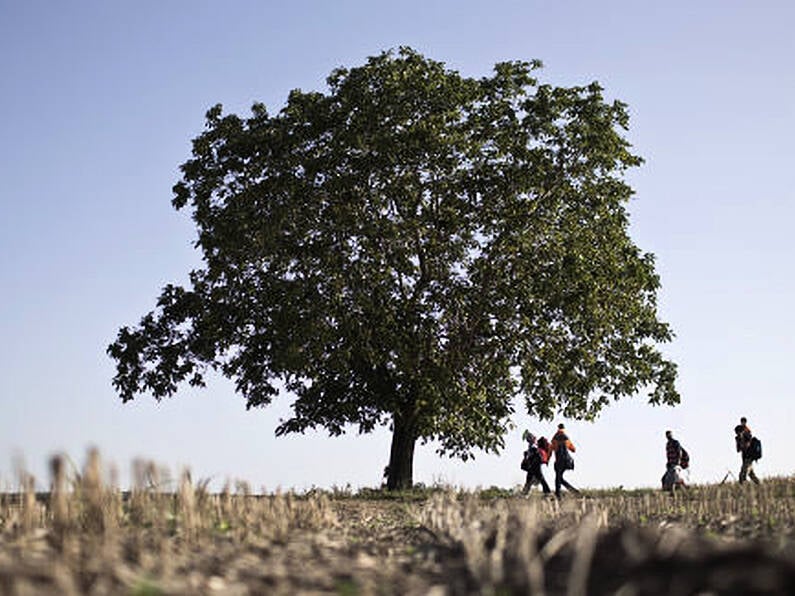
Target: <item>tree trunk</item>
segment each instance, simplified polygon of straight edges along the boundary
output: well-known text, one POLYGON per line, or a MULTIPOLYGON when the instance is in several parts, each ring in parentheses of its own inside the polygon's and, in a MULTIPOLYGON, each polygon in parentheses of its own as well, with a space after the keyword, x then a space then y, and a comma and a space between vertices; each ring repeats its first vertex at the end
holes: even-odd
POLYGON ((416 441, 414 426, 410 421, 396 413, 394 417, 390 459, 386 475, 388 490, 400 490, 413 488, 413 458, 416 441))

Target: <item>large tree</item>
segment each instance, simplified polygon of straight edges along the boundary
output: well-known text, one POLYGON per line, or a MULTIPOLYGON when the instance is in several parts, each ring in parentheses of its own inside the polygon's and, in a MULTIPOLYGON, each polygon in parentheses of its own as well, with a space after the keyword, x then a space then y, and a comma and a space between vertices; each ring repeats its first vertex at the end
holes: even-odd
POLYGON ((193 140, 193 156, 181 166, 182 178, 174 187, 174 208, 191 208, 205 267, 191 272, 189 287, 165 286, 154 309, 134 328, 123 327, 108 350, 118 369, 112 382, 125 402, 144 392, 159 399, 174 394, 183 382, 201 386, 208 369, 232 378, 249 407, 267 406, 283 386, 294 398, 292 416, 277 427, 277 435, 321 426, 335 436, 354 426, 364 433, 387 423, 393 432, 386 485, 391 489, 410 486, 416 441, 437 440, 441 453, 468 459, 475 449, 498 452, 520 399, 529 415, 547 419, 559 412, 568 417, 592 420, 608 402, 646 390, 651 404, 677 403, 676 368, 654 346, 673 337, 668 326, 657 318, 654 256, 641 251, 629 237, 627 205, 634 191, 622 180, 627 168, 641 164, 622 135, 629 122, 625 104, 605 101, 600 85, 557 87, 537 82, 538 61, 497 63, 491 77, 470 79, 406 47, 370 58, 363 66, 331 72, 327 93, 291 91, 284 108, 275 116, 256 103, 247 119, 210 108, 205 131, 193 140))

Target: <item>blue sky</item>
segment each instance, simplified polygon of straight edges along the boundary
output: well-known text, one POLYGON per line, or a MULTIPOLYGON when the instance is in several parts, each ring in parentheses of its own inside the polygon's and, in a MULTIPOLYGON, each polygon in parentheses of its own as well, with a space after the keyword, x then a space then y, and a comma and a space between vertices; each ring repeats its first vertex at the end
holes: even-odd
MULTIPOLYGON (((228 381, 214 379, 204 391, 187 389, 161 405, 146 396, 123 406, 109 385, 114 369, 104 350, 120 326, 134 324, 151 308, 164 283, 184 283, 189 270, 200 265, 189 215, 171 208, 171 187, 211 104, 241 114, 256 100, 277 111, 292 88, 323 90, 325 77, 337 66, 354 66, 385 49, 406 44, 468 76, 487 76, 496 61, 539 58, 546 64, 540 78, 562 86, 601 81, 608 95, 630 104, 630 139, 646 163, 628 176, 637 193, 631 207, 633 239, 645 250, 655 253, 662 281, 661 312, 678 336, 664 351, 680 365, 681 406, 652 409, 641 397, 616 404, 595 423, 567 423, 579 453, 571 481, 582 486, 656 486, 664 468, 664 429, 671 428, 692 454, 691 481, 717 481, 739 468, 731 430, 743 414, 766 446, 759 475, 790 474, 795 446, 791 400, 795 321, 791 306, 794 202, 795 46, 791 32, 795 3, 710 0, 695 2, 413 1, 386 3, 358 1, 231 2, 169 1, 51 3, 0 1, 0 481, 10 487, 18 455, 44 486, 48 455, 65 450, 79 466, 88 445, 97 445, 127 483, 133 458, 151 458, 174 471, 189 465, 196 478, 248 480, 254 487, 376 486, 389 454, 388 432, 330 438, 321 432, 276 439, 273 431, 290 406, 286 396, 268 409, 247 412, 228 381)), ((521 429, 549 435, 554 427, 518 413, 505 453, 463 463, 437 457, 431 444, 417 448, 414 480, 467 486, 511 486, 520 482, 521 429)))

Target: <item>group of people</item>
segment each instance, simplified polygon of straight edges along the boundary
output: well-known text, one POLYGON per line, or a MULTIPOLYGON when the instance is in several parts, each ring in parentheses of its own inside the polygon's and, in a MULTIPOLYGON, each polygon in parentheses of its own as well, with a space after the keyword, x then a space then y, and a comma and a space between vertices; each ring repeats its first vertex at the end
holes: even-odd
MULTIPOLYGON (((740 423, 734 427, 736 451, 741 454, 741 466, 738 480, 741 484, 746 482, 749 477, 756 485, 760 482, 753 469, 754 463, 761 458, 761 441, 753 435, 746 418, 741 416, 740 423)), ((679 469, 685 469, 689 467, 689 454, 673 436, 672 431, 666 431, 666 471, 662 478, 662 486, 663 490, 671 491, 678 487, 682 488, 686 486, 679 473, 679 469)))
POLYGON ((554 467, 555 473, 555 493, 556 497, 561 497, 561 488, 565 487, 573 493, 580 493, 577 489, 564 479, 564 472, 574 469, 574 461, 571 453, 577 450, 565 432, 565 425, 560 423, 551 441, 547 441, 544 437, 537 438, 531 433, 525 430, 524 437, 528 444, 528 449, 523 453, 522 468, 527 474, 523 492, 527 493, 534 484, 540 483, 544 494, 550 494, 551 490, 544 477, 541 466, 548 463, 554 453, 555 459, 554 467))
MULTIPOLYGON (((563 424, 559 424, 557 430, 550 442, 543 437, 537 438, 527 430, 522 436, 528 442, 528 449, 524 452, 521 468, 526 471, 526 480, 523 491, 526 495, 534 484, 540 484, 544 494, 550 494, 551 490, 544 477, 541 466, 548 463, 554 453, 555 487, 555 495, 560 498, 562 486, 574 493, 580 492, 563 477, 565 472, 574 468, 574 462, 571 453, 577 450, 567 435, 563 424)), ((741 455, 742 463, 738 481, 743 484, 749 478, 758 485, 759 480, 753 469, 754 463, 761 458, 761 442, 753 435, 745 417, 741 417, 739 424, 734 428, 736 449, 741 455)), ((674 438, 672 431, 668 430, 664 433, 666 437, 666 471, 662 478, 662 489, 668 491, 686 487, 679 470, 689 468, 689 455, 679 441, 674 438)))

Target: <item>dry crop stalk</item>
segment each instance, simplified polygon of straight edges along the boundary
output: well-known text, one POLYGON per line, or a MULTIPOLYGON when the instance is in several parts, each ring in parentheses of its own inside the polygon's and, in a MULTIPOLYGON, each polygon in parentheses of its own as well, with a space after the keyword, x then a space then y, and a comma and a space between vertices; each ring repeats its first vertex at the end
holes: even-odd
POLYGON ((50 504, 54 530, 56 538, 60 547, 62 543, 63 536, 70 524, 67 497, 66 462, 64 456, 59 454, 52 457, 50 461, 51 481, 51 487, 50 504))
POLYGON ((35 491, 35 477, 25 472, 21 472, 21 487, 23 495, 22 528, 23 533, 29 533, 37 526, 37 507, 35 491))
POLYGON ((189 470, 185 469, 182 474, 179 492, 179 508, 180 516, 187 543, 191 544, 194 543, 197 536, 197 522, 195 493, 193 487, 189 470))

